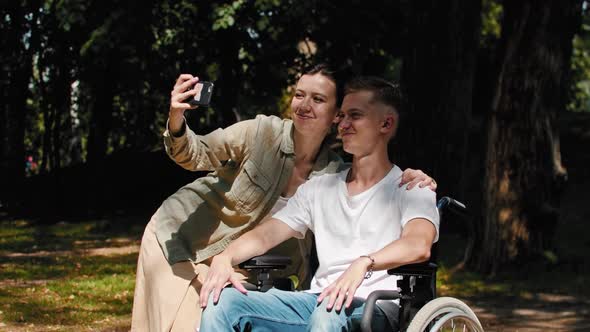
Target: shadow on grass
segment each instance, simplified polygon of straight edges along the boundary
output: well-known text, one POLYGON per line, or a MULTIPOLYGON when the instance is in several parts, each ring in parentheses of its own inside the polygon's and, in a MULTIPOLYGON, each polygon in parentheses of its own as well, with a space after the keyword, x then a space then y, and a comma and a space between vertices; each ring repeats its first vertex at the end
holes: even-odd
POLYGON ((0 257, 0 266, 2 266, 1 279, 5 282, 12 280, 16 282, 20 281, 37 280, 46 281, 56 279, 108 275, 115 274, 124 274, 135 273, 135 268, 137 260, 137 254, 133 254, 110 256, 68 256, 46 257, 0 257))
MULTIPOLYGON (((97 220, 73 224, 64 222, 53 225, 40 225, 24 220, 0 221, 0 318, 3 323, 19 325, 35 324, 41 332, 51 329, 62 331, 86 329, 116 331, 127 330, 132 305, 137 253, 118 254, 109 256, 85 254, 87 249, 125 246, 138 243, 143 231, 144 224, 118 220, 97 220)), ((590 290, 585 286, 590 282, 589 265, 582 258, 589 242, 579 241, 581 252, 564 242, 556 252, 559 259, 552 263, 536 262, 517 267, 493 278, 488 278, 463 270, 451 272, 449 268, 460 262, 465 245, 464 238, 455 234, 443 234, 440 245, 439 296, 454 296, 472 305, 487 331, 520 330, 590 330, 590 290)), ((583 229, 579 227, 568 227, 569 234, 583 229)))
POLYGON ((31 266, 26 261, 5 263, 1 265, 12 264, 22 266, 20 272, 9 271, 3 268, 2 276, 5 284, 0 291, 0 306, 4 312, 3 317, 4 322, 62 325, 91 324, 109 317, 129 316, 131 310, 137 254, 106 257, 95 256, 91 257, 72 257, 58 261, 54 258, 46 258, 36 261, 33 272, 28 271, 31 266), (8 284, 6 276, 17 274, 14 282, 8 284))
POLYGON ((0 297, 13 297, 13 302, 8 306, 4 305, 5 311, 7 308, 11 310, 4 314, 4 322, 22 323, 40 325, 62 325, 66 326, 77 325, 92 325, 92 323, 102 320, 106 317, 116 317, 129 315, 131 311, 132 298, 132 294, 127 295, 125 299, 113 299, 106 296, 96 297, 92 300, 95 302, 90 304, 79 301, 68 300, 66 304, 54 298, 44 298, 35 296, 19 295, 9 290, 7 291, 0 291, 0 297))
POLYGON ((143 231, 144 224, 116 220, 108 221, 100 220, 84 222, 74 224, 62 222, 54 225, 40 225, 24 220, 0 221, 0 321, 10 328, 30 330, 76 330, 108 326, 108 330, 113 330, 113 325, 128 325, 132 305, 137 257, 136 248, 143 231), (102 255, 93 253, 92 248, 109 249, 128 246, 129 250, 111 251, 117 254, 102 255))
POLYGON ((42 251, 54 251, 97 248, 106 246, 113 247, 126 245, 131 241, 139 241, 146 225, 137 220, 115 219, 113 220, 98 220, 75 223, 61 222, 52 225, 38 224, 25 220, 0 220, 0 253, 5 252, 30 253, 42 251))
POLYGON ((536 264, 532 263, 510 271, 506 271, 500 275, 493 278, 487 278, 472 272, 461 270, 452 272, 443 266, 439 271, 438 284, 439 296, 451 296, 461 299, 470 305, 481 320, 486 331, 506 331, 510 330, 531 331, 590 331, 590 291, 586 286, 590 281, 590 277, 584 274, 580 275, 572 272, 570 268, 559 265, 536 264))

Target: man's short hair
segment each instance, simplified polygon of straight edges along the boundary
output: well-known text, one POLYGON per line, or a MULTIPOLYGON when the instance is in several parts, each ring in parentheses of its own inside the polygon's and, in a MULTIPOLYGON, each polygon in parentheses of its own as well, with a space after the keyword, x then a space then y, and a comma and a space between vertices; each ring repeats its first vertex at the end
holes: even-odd
POLYGON ((396 111, 399 116, 403 110, 404 98, 400 87, 398 83, 394 83, 375 76, 359 76, 361 77, 356 77, 347 82, 344 89, 344 95, 355 92, 362 91, 369 91, 373 92, 373 100, 381 103, 385 105, 390 106, 396 111))

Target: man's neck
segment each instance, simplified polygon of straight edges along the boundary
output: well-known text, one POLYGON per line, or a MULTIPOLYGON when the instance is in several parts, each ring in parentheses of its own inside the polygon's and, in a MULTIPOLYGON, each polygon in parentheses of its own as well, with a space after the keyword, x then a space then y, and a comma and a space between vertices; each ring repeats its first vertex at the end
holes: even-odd
POLYGON ((383 179, 389 172, 392 168, 393 164, 389 160, 386 149, 376 149, 376 152, 363 156, 353 156, 352 165, 347 178, 347 186, 349 195, 354 195, 362 192, 368 189, 383 179))

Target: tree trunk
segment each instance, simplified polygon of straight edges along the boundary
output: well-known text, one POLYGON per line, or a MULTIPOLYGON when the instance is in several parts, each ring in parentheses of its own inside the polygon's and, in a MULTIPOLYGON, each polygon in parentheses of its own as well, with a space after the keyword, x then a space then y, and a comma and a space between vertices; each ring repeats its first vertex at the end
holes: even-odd
POLYGON ((394 140, 395 148, 392 154, 394 161, 406 167, 422 168, 436 179, 439 185, 438 193, 449 193, 459 199, 464 199, 465 185, 464 169, 467 157, 467 135, 471 116, 474 78, 479 37, 481 0, 463 0, 441 1, 432 0, 410 2, 407 18, 408 31, 402 70, 402 83, 408 99, 406 110, 402 114, 398 138, 394 140))
MULTIPOLYGON (((3 103, 0 115, 0 181, 2 190, 0 192, 0 209, 2 205, 10 211, 17 210, 22 199, 22 188, 25 175, 24 163, 25 159, 24 141, 26 101, 28 94, 28 85, 31 74, 31 50, 25 47, 23 36, 31 28, 25 18, 30 9, 22 5, 20 1, 11 1, 10 6, 2 7, 2 41, 2 59, 4 76, 2 79, 3 103)), ((35 9, 30 12, 36 12, 36 2, 29 5, 35 9)))
POLYGON ((216 111, 217 123, 210 125, 213 127, 220 127, 224 128, 235 123, 238 117, 238 97, 240 89, 241 73, 241 63, 239 59, 240 41, 240 33, 238 29, 230 28, 218 31, 219 40, 224 40, 224 46, 223 50, 219 55, 220 68, 221 74, 217 83, 218 87, 213 101, 216 111))
POLYGON ((568 175, 561 163, 559 139, 556 117, 565 109, 573 37, 580 24, 582 1, 549 1, 520 0, 505 2, 497 85, 488 126, 488 135, 483 205, 483 219, 476 247, 467 262, 481 272, 495 274, 503 265, 521 262, 550 248, 558 216, 560 190, 568 175))
MULTIPOLYGON (((44 130, 42 138, 42 157, 40 165, 40 170, 41 174, 48 173, 53 166, 50 163, 52 152, 51 138, 53 135, 53 112, 54 114, 53 106, 50 102, 50 93, 44 77, 40 77, 36 82, 37 88, 41 102, 38 108, 41 110, 44 130)), ((43 73, 46 66, 42 64, 42 55, 37 62, 37 71, 43 73)))
MULTIPOLYGON (((104 66, 93 66, 85 76, 86 83, 90 88, 91 97, 89 99, 90 104, 88 108, 90 112, 89 134, 88 141, 88 155, 87 162, 92 163, 101 162, 106 157, 108 146, 108 141, 113 119, 113 100, 115 92, 115 83, 117 80, 116 70, 112 67, 116 64, 108 60, 104 66)), ((104 56, 112 59, 113 57, 109 55, 104 56)))
POLYGON ((89 177, 88 179, 88 185, 90 189, 88 197, 88 215, 100 215, 107 211, 107 204, 109 197, 108 191, 112 189, 106 187, 108 174, 107 175, 105 164, 108 150, 109 138, 112 130, 113 122, 113 103, 118 77, 116 67, 116 56, 109 53, 113 50, 106 50, 102 54, 107 60, 102 63, 96 64, 91 64, 84 76, 85 83, 88 87, 89 96, 89 100, 88 110, 90 114, 89 131, 87 150, 87 160, 89 177))

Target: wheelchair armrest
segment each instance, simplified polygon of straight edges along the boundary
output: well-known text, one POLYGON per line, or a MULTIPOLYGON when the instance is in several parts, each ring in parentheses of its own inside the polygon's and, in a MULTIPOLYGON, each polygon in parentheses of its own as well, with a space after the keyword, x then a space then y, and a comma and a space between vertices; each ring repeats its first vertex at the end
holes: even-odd
POLYGON ((444 196, 437 201, 437 206, 439 213, 441 216, 446 212, 452 212, 460 216, 464 217, 468 216, 467 206, 463 203, 448 196, 444 196))
POLYGON ((430 262, 425 262, 423 263, 409 264, 398 267, 387 271, 389 275, 398 275, 419 276, 430 277, 437 269, 437 264, 430 262))
POLYGON ((290 265, 292 262, 291 258, 287 256, 273 255, 260 255, 262 256, 257 256, 239 264, 238 266, 243 269, 252 270, 268 270, 283 269, 290 265))
POLYGON ((377 300, 395 300, 400 298, 400 294, 398 291, 388 290, 377 290, 370 293, 365 302, 365 306, 361 322, 361 332, 371 332, 371 326, 373 311, 377 300))

